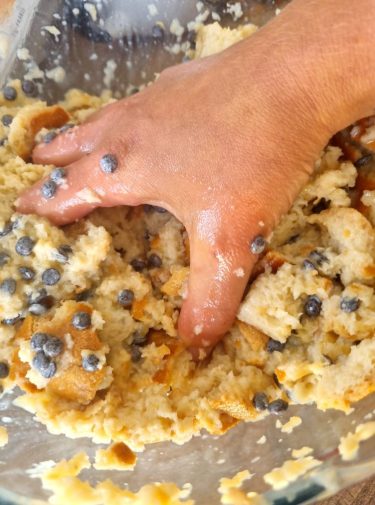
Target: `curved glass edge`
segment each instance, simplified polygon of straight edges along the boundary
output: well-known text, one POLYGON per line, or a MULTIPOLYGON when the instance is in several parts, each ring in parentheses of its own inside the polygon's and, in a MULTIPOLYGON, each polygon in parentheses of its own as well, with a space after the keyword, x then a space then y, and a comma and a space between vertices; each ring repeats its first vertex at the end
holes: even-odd
POLYGON ((287 488, 280 491, 267 491, 264 496, 270 505, 307 505, 330 497, 342 490, 366 479, 375 474, 375 459, 349 466, 337 467, 328 464, 318 469, 320 470, 314 470, 290 485, 287 488))
POLYGON ((4 85, 16 57, 17 49, 22 46, 22 42, 26 37, 28 33, 40 0, 15 0, 10 15, 6 18, 1 20, 0 25, 0 39, 2 51, 0 51, 0 88, 4 85))

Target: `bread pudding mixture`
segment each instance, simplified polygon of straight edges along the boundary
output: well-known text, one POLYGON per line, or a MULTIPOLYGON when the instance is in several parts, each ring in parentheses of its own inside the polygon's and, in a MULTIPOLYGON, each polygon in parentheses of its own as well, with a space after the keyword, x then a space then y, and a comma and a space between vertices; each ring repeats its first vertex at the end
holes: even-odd
MULTIPOLYGON (((29 162, 35 141, 48 141, 57 129, 73 127, 112 99, 108 92, 96 97, 72 89, 60 104, 49 106, 33 97, 31 92, 17 81, 9 85, 0 97, 0 317, 1 321, 0 378, 5 390, 19 385, 24 393, 16 399, 17 405, 31 412, 54 434, 62 433, 70 437, 90 437, 96 443, 125 443, 135 452, 146 444, 167 440, 182 444, 205 429, 211 434, 221 434, 240 421, 252 421, 286 410, 291 403, 314 403, 320 408, 350 409, 352 403, 375 391, 375 157, 370 153, 375 141, 375 129, 370 120, 361 123, 361 148, 340 137, 325 149, 308 184, 275 230, 254 271, 234 326, 206 360, 196 363, 177 337, 176 325, 189 273, 189 242, 183 226, 165 210, 153 207, 98 209, 82 221, 59 229, 40 216, 14 214, 14 203, 21 191, 48 174, 56 186, 64 184, 64 169, 29 162)), ((221 29, 217 23, 200 29, 195 56, 208 55, 255 31, 252 25, 237 30, 221 29)), ((94 197, 83 190, 81 199, 94 197)))

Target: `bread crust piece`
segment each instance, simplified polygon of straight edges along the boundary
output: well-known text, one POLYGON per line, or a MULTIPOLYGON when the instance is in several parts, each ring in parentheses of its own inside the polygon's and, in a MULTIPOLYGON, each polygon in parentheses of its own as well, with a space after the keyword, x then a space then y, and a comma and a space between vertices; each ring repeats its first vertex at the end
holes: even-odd
POLYGON ((10 127, 9 138, 9 144, 13 152, 26 161, 30 158, 33 149, 35 145, 35 135, 43 128, 55 128, 63 126, 70 118, 69 114, 59 105, 55 105, 47 107, 44 102, 38 102, 27 106, 19 111, 13 121, 10 127))

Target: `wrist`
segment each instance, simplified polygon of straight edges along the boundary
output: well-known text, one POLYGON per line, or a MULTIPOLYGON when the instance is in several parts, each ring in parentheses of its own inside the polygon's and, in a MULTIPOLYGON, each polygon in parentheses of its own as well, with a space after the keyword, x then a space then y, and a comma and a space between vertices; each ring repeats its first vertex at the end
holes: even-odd
POLYGON ((279 102, 285 106, 289 104, 290 114, 299 113, 306 128, 315 128, 327 140, 332 135, 349 124, 363 117, 373 114, 375 109, 375 89, 373 78, 375 71, 375 32, 373 28, 375 21, 375 0, 359 0, 355 3, 350 0, 324 0, 294 0, 280 15, 236 49, 243 53, 238 62, 246 65, 249 61, 247 79, 253 75, 254 55, 256 73, 254 78, 258 81, 264 76, 263 88, 275 98, 279 97, 279 102))
POLYGON ((276 20, 281 26, 279 37, 287 36, 286 31, 295 33, 294 48, 283 53, 287 68, 294 76, 298 73, 301 86, 304 92, 305 99, 313 102, 320 117, 330 130, 331 135, 349 124, 363 117, 374 113, 375 103, 375 89, 373 78, 375 71, 375 33, 374 29, 375 17, 375 0, 339 0, 323 0, 294 0, 284 12, 285 18, 276 20))

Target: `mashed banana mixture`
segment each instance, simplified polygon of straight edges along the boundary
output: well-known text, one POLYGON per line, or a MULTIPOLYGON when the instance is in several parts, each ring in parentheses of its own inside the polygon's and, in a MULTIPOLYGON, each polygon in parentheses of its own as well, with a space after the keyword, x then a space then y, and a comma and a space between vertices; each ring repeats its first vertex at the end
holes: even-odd
MULTIPOLYGON (((375 390, 375 164, 372 155, 345 157, 340 147, 328 146, 322 154, 312 178, 274 232, 267 249, 257 265, 233 327, 207 360, 196 364, 178 338, 176 326, 189 271, 189 243, 184 227, 170 214, 155 207, 99 209, 80 222, 58 229, 43 218, 14 213, 14 203, 20 192, 47 174, 64 183, 56 167, 31 164, 29 157, 35 141, 52 129, 78 123, 112 99, 107 92, 96 98, 72 89, 61 104, 50 106, 31 97, 16 82, 11 84, 17 96, 0 96, 0 313, 1 324, 0 373, 3 388, 18 386, 24 391, 15 404, 33 413, 52 433, 92 438, 94 442, 126 443, 132 450, 142 450, 145 444, 166 440, 183 443, 204 429, 213 434, 221 434, 240 421, 253 421, 287 409, 289 403, 315 403, 321 409, 334 408, 349 411, 351 404, 375 390)), ((253 26, 231 31, 216 24, 200 29, 196 56, 216 51, 254 32, 253 26)), ((375 129, 369 125, 364 135, 369 147, 375 138, 375 129)))

